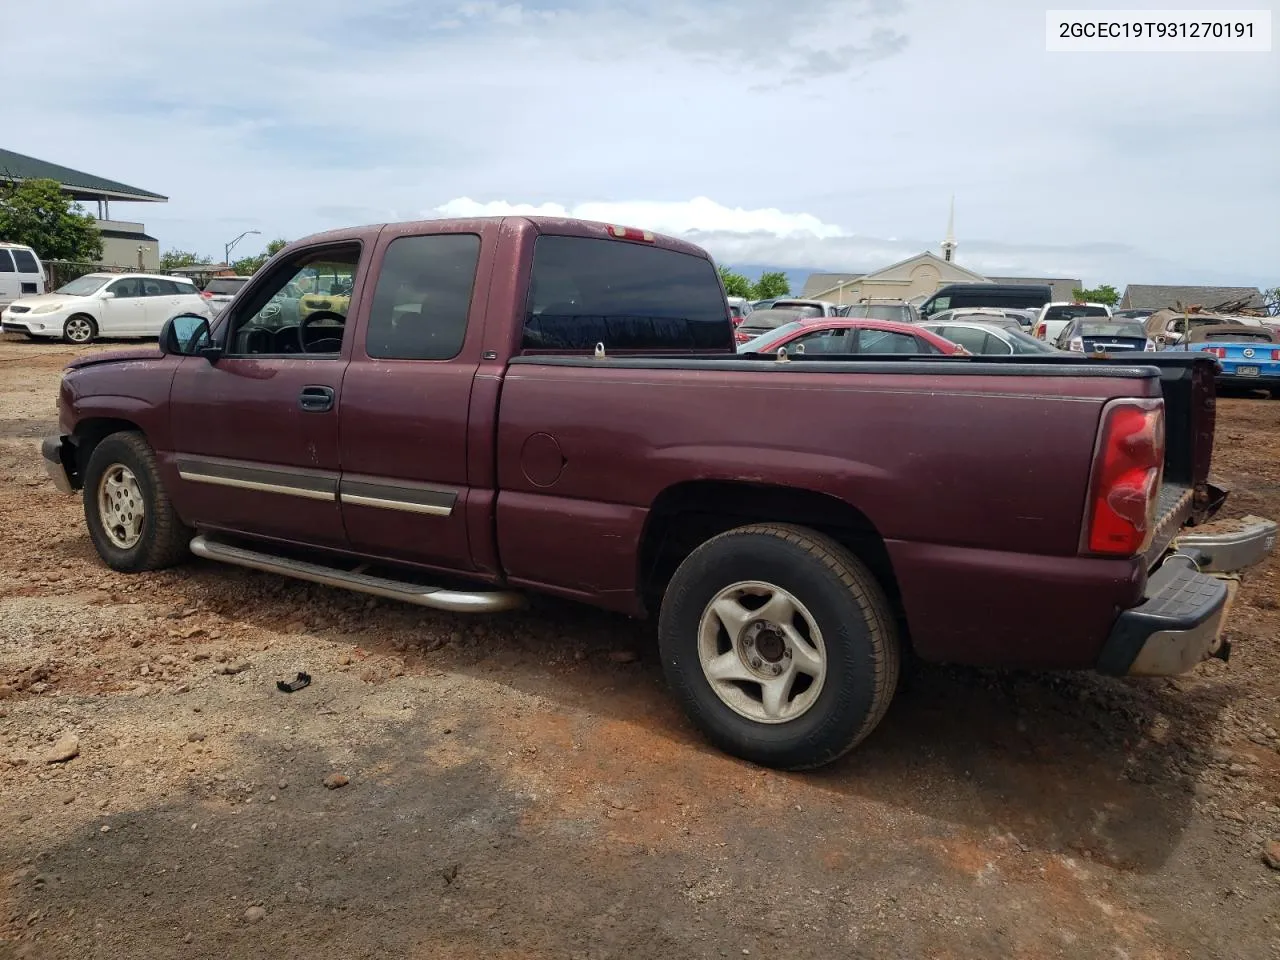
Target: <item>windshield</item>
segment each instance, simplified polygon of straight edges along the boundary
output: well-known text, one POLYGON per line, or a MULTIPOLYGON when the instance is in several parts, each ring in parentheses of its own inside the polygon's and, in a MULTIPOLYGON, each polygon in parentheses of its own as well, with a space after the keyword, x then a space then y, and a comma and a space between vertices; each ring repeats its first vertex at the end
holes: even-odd
POLYGON ((1071 304, 1052 306, 1047 308, 1044 319, 1048 321, 1057 320, 1070 320, 1079 317, 1105 317, 1109 316, 1107 308, 1103 306, 1097 306, 1071 304))
POLYGON ((70 282, 59 288, 54 292, 69 296, 87 296, 97 291, 109 281, 110 277, 98 275, 86 275, 70 282))
POLYGON ((1145 339, 1146 335, 1145 328, 1142 324, 1136 322, 1122 321, 1098 321, 1086 320, 1079 323, 1081 335, 1091 337, 1125 337, 1145 339))
POLYGON ((758 352, 769 343, 783 340, 796 331, 804 327, 804 323, 793 321, 758 336, 738 346, 738 353, 747 353, 758 352))
POLYGON ((863 318, 893 321, 905 321, 909 316, 908 310, 905 306, 899 305, 854 304, 848 307, 843 315, 855 318, 863 318))
POLYGON ((1004 335, 1013 347, 1013 353, 1018 354, 1059 353, 1057 349, 1048 343, 1025 333, 1020 330, 1007 330, 1004 335))

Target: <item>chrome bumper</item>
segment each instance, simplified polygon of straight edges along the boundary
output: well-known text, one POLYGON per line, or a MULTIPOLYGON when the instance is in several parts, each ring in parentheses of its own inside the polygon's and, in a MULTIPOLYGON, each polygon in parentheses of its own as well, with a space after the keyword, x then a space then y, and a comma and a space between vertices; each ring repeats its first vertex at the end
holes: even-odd
POLYGON ((1220 638, 1240 582, 1236 573, 1263 560, 1275 548, 1277 527, 1274 521, 1252 516, 1234 521, 1221 521, 1196 528, 1173 541, 1174 553, 1150 576, 1142 604, 1119 615, 1096 666, 1103 673, 1138 676, 1168 676, 1184 673, 1209 656, 1228 659, 1231 646, 1220 638))
POLYGON ((60 493, 71 494, 75 492, 62 458, 63 437, 48 437, 43 440, 41 445, 42 461, 46 472, 60 493))
POLYGON ((1251 515, 1240 519, 1217 521, 1192 528, 1174 539, 1172 549, 1177 553, 1190 556, 1195 560, 1200 571, 1206 573, 1238 571, 1257 564, 1275 549, 1277 537, 1277 525, 1275 521, 1251 515))

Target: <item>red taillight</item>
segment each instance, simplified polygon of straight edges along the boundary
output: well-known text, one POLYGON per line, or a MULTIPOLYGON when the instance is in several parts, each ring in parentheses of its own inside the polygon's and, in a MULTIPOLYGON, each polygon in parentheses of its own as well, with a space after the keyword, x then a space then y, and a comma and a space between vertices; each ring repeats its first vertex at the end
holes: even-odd
POLYGON ((740 344, 748 342, 753 338, 742 332, 735 330, 734 334, 736 342, 740 344))
POLYGON ((1273 349, 1271 352, 1271 359, 1274 361, 1280 361, 1280 349, 1273 349))
POLYGON ((616 225, 610 225, 608 229, 611 235, 616 238, 644 242, 653 243, 655 238, 653 233, 635 228, 616 225))
POLYGON ((205 299, 212 299, 213 295, 210 291, 205 290, 200 292, 200 296, 205 299))
POLYGON ((1225 358, 1227 352, 1225 348, 1219 347, 1207 347, 1203 352, 1210 354, 1220 359, 1225 358))
POLYGON ((1143 551, 1151 534, 1162 476, 1165 441, 1164 405, 1162 400, 1135 400, 1114 400, 1104 408, 1090 485, 1087 529, 1084 541, 1090 553, 1131 556, 1143 551))
POLYGON ((1040 339, 1045 339, 1047 331, 1047 327, 1045 323, 1041 323, 1037 325, 1035 332, 1035 336, 1040 339))

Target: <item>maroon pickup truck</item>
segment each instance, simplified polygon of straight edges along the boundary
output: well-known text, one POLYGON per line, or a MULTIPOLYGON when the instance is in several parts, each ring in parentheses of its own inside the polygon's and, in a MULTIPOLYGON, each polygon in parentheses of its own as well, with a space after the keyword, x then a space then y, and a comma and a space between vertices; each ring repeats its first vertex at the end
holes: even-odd
POLYGON ((85 356, 71 365, 60 387, 60 433, 42 447, 49 471, 62 491, 82 490, 88 531, 103 561, 120 572, 154 570, 196 556, 451 611, 486 613, 519 607, 529 592, 549 592, 634 616, 657 615, 660 652, 668 681, 697 725, 721 748, 764 765, 806 769, 834 760, 862 740, 885 714, 907 653, 933 661, 1155 675, 1182 672, 1216 652, 1234 581, 1223 573, 1256 564, 1274 544, 1275 524, 1261 519, 1206 525, 1227 494, 1208 480, 1214 428, 1213 358, 1154 354, 1120 362, 1068 356, 992 358, 910 354, 804 357, 738 355, 718 271, 701 248, 639 230, 571 220, 510 217, 372 226, 311 236, 280 251, 213 321, 189 315, 168 322, 156 350, 85 356))

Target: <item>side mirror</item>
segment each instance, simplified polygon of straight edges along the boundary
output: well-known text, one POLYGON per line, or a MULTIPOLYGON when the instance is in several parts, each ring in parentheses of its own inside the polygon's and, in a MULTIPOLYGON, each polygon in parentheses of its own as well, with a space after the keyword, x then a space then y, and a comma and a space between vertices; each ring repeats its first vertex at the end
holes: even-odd
POLYGON ((184 313, 166 320, 159 334, 159 348, 164 355, 192 356, 203 355, 212 362, 219 352, 212 340, 208 318, 196 314, 184 313))
POLYGON ((101 294, 101 299, 107 300, 116 298, 117 295, 111 291, 106 291, 101 294))

